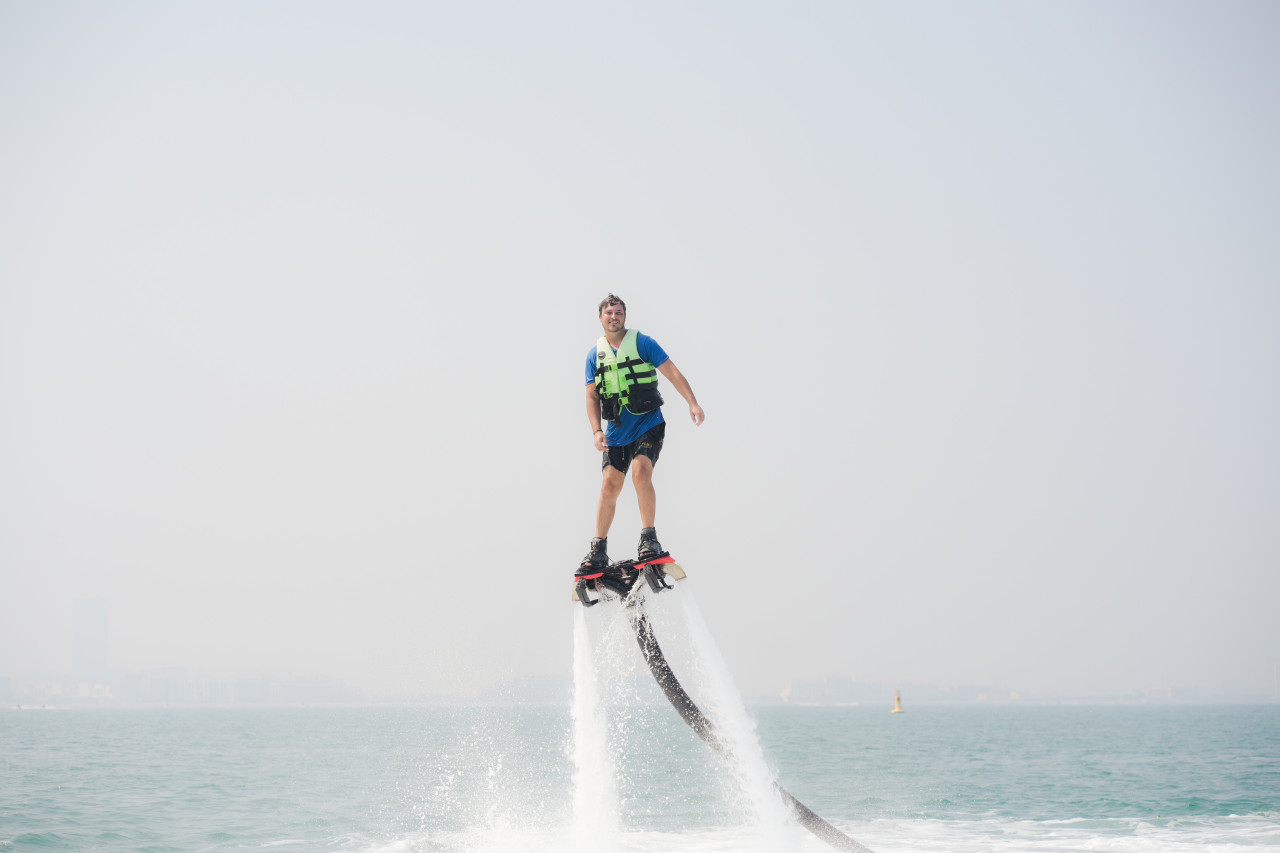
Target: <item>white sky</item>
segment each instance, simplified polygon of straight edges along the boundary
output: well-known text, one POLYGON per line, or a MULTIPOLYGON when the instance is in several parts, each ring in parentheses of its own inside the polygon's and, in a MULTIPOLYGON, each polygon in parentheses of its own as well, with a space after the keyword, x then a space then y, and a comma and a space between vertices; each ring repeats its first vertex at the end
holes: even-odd
MULTIPOLYGON (((373 692, 464 696, 514 677, 570 673, 569 577, 590 538, 599 474, 582 403, 582 361, 599 331, 594 306, 610 290, 628 300, 630 325, 657 337, 692 383, 709 418, 697 431, 668 386, 668 440, 658 471, 660 538, 688 568, 707 619, 743 692, 777 692, 792 678, 1000 684, 1048 695, 1186 684, 1211 694, 1269 694, 1280 651, 1280 381, 1280 109, 1280 7, 1273 3, 115 3, 0 3, 0 675, 69 668, 73 599, 101 594, 111 606, 111 665, 338 676, 373 692)), ((612 536, 615 558, 633 548, 640 526, 628 487, 612 536)))

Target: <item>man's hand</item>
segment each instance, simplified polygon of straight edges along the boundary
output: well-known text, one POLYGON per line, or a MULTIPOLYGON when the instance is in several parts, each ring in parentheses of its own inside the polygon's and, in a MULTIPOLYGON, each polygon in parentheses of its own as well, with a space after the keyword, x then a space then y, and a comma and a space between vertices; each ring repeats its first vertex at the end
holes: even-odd
POLYGON ((601 430, 594 433, 594 443, 597 450, 604 453, 607 449, 606 439, 604 431, 601 430))
POLYGON ((692 403, 689 408, 691 418, 695 426, 700 425, 705 419, 705 415, 701 406, 696 403, 692 403))

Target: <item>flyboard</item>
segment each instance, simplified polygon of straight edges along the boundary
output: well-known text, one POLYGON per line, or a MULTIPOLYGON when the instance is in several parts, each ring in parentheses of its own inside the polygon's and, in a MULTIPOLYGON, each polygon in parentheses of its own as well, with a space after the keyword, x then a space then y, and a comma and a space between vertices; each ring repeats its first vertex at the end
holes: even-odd
MULTIPOLYGON (((605 600, 617 599, 623 602, 641 650, 653 677, 675 709, 695 733, 716 753, 727 759, 731 757, 729 750, 717 734, 710 720, 704 715, 681 685, 666 659, 643 608, 643 593, 635 589, 641 578, 654 594, 675 588, 674 582, 685 579, 687 573, 668 555, 664 554, 654 560, 639 562, 632 560, 619 561, 601 569, 579 570, 574 578, 572 599, 589 608, 605 600)), ((834 849, 856 853, 873 853, 868 848, 844 834, 807 807, 774 781, 773 787, 801 824, 834 849)))

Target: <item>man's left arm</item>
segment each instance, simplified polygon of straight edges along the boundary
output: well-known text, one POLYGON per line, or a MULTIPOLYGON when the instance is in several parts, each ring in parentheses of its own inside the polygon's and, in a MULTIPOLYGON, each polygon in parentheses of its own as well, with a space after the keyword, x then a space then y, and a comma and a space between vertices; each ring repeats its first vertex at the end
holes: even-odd
POLYGON ((669 358, 656 368, 673 386, 689 405, 690 416, 695 425, 700 425, 706 417, 703 410, 697 402, 696 398, 687 380, 671 359, 669 358))

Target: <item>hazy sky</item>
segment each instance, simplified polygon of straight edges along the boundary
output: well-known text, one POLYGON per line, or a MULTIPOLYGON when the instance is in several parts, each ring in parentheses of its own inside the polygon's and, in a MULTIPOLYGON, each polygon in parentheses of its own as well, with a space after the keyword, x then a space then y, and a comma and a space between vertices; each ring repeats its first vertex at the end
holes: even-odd
MULTIPOLYGON (((1269 694, 1280 653, 1280 156, 1280 5, 1161 2, 799 3, 0 3, 0 675, 70 667, 73 600, 104 595, 111 610, 111 666, 340 677, 372 692, 466 696, 514 677, 570 674, 570 576, 591 535, 600 470, 582 404, 583 359, 599 332, 595 305, 610 290, 628 300, 630 325, 656 337, 690 380, 709 419, 696 430, 668 385, 668 440, 657 472, 660 538, 688 568, 700 605, 740 688, 751 694, 823 677, 1001 685, 1048 695, 1185 684, 1212 693, 1269 694)), ((629 485, 610 541, 615 558, 633 549, 640 525, 629 485)))

